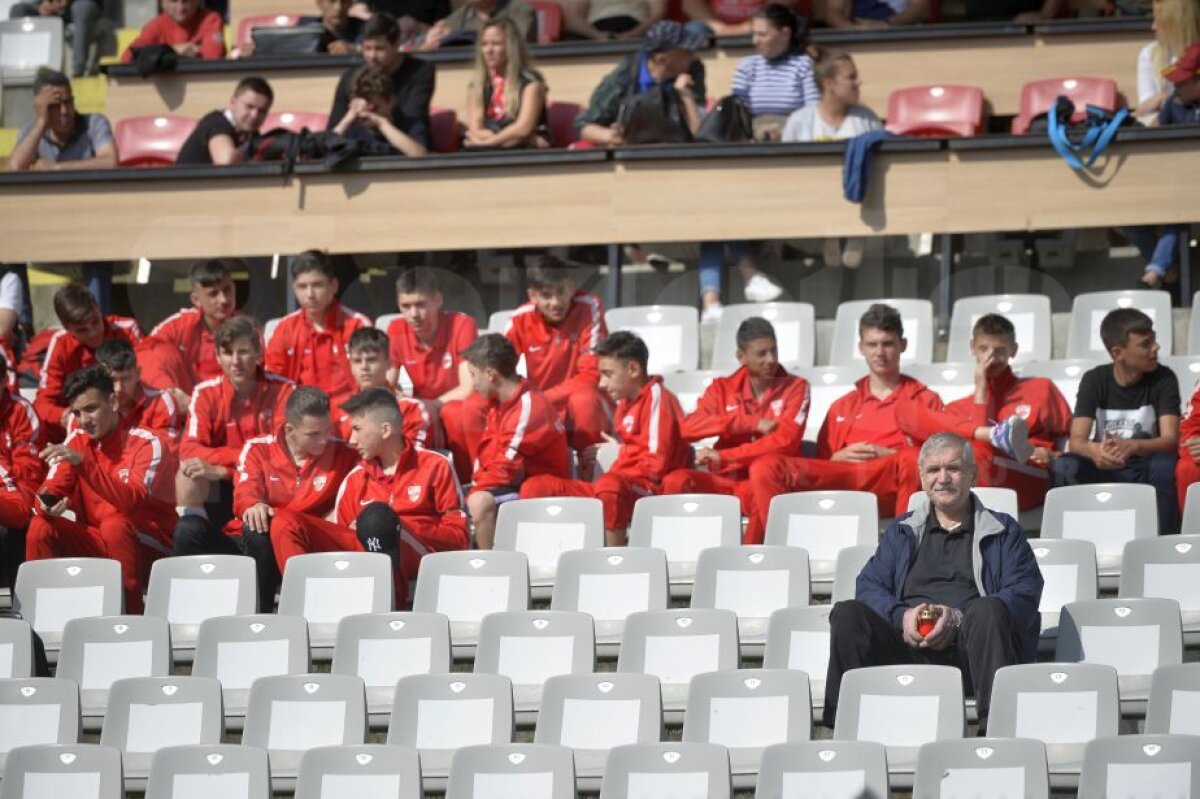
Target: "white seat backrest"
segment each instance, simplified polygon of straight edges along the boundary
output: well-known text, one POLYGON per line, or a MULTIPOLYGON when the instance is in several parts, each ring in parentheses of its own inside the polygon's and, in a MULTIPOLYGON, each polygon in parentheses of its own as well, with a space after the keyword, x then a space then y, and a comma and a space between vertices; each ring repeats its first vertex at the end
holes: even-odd
POLYGON ((1020 295, 992 295, 961 298, 955 302, 952 313, 947 361, 971 362, 969 343, 974 325, 983 314, 994 313, 1002 315, 1012 323, 1015 331, 1018 350, 1015 360, 1019 362, 1034 360, 1048 360, 1052 353, 1051 302, 1047 295, 1024 294, 1020 295))
POLYGON ((1147 314, 1152 321, 1161 352, 1166 355, 1172 354, 1173 332, 1170 295, 1167 291, 1130 290, 1126 291, 1106 291, 1077 294, 1074 300, 1068 338, 1067 356, 1074 358, 1098 358, 1107 359, 1108 353, 1100 337, 1100 327, 1105 316, 1113 310, 1120 308, 1135 308, 1147 314))
POLYGON ((932 361, 934 337, 932 303, 927 300, 899 299, 882 299, 845 302, 839 305, 835 318, 831 353, 829 363, 836 365, 862 363, 863 359, 858 350, 859 334, 858 326, 860 318, 871 305, 878 303, 889 305, 897 310, 901 315, 907 347, 901 358, 902 363, 928 363, 932 361))

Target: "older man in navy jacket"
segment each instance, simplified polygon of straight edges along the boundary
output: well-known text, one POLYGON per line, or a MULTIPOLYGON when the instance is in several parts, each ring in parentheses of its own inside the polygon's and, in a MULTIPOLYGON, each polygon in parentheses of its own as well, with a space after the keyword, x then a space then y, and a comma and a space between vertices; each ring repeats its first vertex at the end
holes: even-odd
POLYGON ((969 491, 975 479, 975 463, 969 442, 954 433, 939 433, 926 440, 919 454, 921 481, 930 503, 900 518, 887 529, 875 553, 857 578, 856 599, 837 603, 831 613, 831 648, 826 687, 825 725, 833 727, 843 673, 858 667, 912 663, 952 664, 962 669, 965 692, 975 694, 981 729, 985 727, 994 673, 1003 666, 1034 661, 1040 629, 1039 604, 1043 582, 1036 560, 1019 524, 1008 515, 987 509, 969 491), (918 628, 923 610, 936 613, 936 624, 923 635, 918 628))

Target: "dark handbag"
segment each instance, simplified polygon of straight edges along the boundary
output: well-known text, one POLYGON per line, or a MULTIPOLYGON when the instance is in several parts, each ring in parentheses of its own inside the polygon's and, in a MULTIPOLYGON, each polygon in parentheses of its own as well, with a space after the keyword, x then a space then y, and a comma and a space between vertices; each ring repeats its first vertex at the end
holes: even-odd
POLYGON ((752 141, 754 137, 752 117, 748 106, 745 101, 738 97, 731 95, 720 99, 714 108, 704 117, 695 136, 696 141, 709 143, 742 142, 752 141))
POLYGON ((283 161, 285 173, 291 173, 296 161, 321 160, 326 168, 334 170, 362 156, 389 155, 392 151, 386 143, 369 142, 351 138, 329 131, 313 132, 306 128, 297 133, 284 128, 277 128, 255 135, 248 145, 248 160, 262 162, 283 161))
POLYGON ((260 57, 306 55, 320 53, 323 41, 327 35, 323 24, 309 24, 292 27, 256 27, 251 29, 251 37, 254 44, 253 57, 260 57))
POLYGON ((140 77, 145 78, 153 74, 175 71, 178 62, 179 56, 170 45, 162 44, 133 48, 133 63, 137 70, 140 77))
POLYGON ((637 96, 629 99, 622 107, 618 117, 624 142, 631 144, 687 143, 693 140, 686 121, 681 102, 672 84, 660 84, 637 96))

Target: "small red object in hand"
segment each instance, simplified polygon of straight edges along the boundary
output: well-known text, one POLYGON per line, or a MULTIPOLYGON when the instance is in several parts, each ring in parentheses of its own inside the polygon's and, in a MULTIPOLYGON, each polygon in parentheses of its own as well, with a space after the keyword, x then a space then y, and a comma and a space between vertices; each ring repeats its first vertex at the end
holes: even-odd
POLYGON ((921 611, 918 616, 917 629, 918 634, 923 638, 928 636, 933 630, 936 625, 937 619, 939 614, 931 607, 921 611))

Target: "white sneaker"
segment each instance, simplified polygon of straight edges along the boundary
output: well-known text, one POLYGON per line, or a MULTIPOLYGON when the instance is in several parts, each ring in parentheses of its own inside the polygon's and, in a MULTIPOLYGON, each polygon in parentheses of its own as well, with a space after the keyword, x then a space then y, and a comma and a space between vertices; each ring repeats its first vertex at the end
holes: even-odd
POLYGON ((839 238, 825 238, 823 245, 823 253, 825 262, 828 267, 835 268, 842 266, 842 257, 839 238))
POLYGON ((701 312, 700 319, 701 324, 718 322, 722 315, 724 308, 720 303, 713 303, 703 308, 701 312))
POLYGON ((858 237, 853 237, 848 239, 842 256, 842 260, 845 267, 849 269, 857 269, 861 264, 863 259, 865 246, 865 239, 858 237))
POLYGON ((767 276, 760 272, 756 274, 747 281, 744 288, 744 296, 747 301, 758 303, 770 302, 779 298, 783 292, 782 288, 770 280, 767 276))

